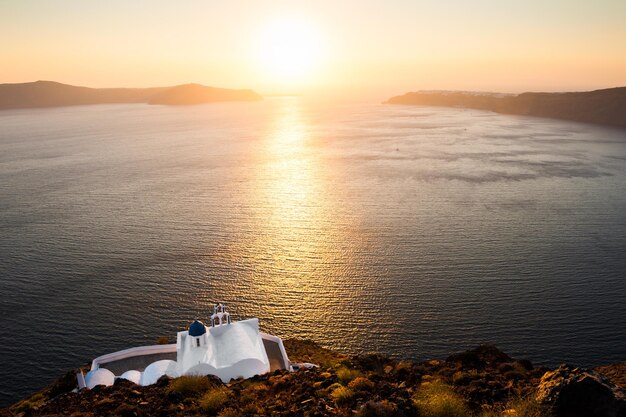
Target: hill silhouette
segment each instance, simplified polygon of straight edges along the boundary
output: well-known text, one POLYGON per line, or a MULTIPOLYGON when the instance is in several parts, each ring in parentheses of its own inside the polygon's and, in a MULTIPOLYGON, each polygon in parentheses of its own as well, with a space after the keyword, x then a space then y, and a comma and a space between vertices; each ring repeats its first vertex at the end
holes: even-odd
POLYGON ((187 84, 174 87, 158 92, 148 100, 149 104, 183 105, 222 101, 247 101, 262 100, 261 96, 251 90, 237 90, 209 87, 197 84, 187 84))
POLYGON ((0 109, 65 106, 95 104, 122 103, 177 104, 197 104, 221 101, 240 101, 259 100, 263 98, 250 90, 237 90, 208 87, 197 84, 190 84, 171 87, 141 88, 104 88, 100 89, 74 86, 51 81, 35 81, 37 82, 10 84, 0 84, 0 109))
POLYGON ((445 92, 412 92, 390 98, 386 103, 391 104, 423 105, 434 106, 459 107, 493 111, 498 113, 544 117, 615 126, 626 128, 626 87, 613 88, 584 92, 554 93, 539 93, 529 92, 516 95, 489 93, 445 92))

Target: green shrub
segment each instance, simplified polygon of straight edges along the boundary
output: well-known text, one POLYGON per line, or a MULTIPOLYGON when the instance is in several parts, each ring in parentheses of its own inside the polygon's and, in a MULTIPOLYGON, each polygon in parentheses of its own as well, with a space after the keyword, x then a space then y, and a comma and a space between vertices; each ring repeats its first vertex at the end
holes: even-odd
POLYGON ((471 414, 464 399, 459 395, 453 391, 451 387, 440 381, 423 383, 413 399, 415 406, 418 408, 420 416, 425 417, 469 417, 471 414))
POLYGON ((345 405, 351 402, 354 397, 354 392, 352 389, 342 386, 341 386, 332 391, 331 396, 338 406, 345 405))
POLYGON ((196 397, 207 391, 212 385, 208 379, 203 376, 187 375, 174 379, 171 381, 167 390, 169 392, 178 392, 186 396, 196 397))
POLYGON ((345 367, 342 367, 337 370, 337 377, 340 382, 345 385, 347 384, 356 378, 360 376, 360 375, 359 371, 345 367))
POLYGON ((228 400, 228 391, 223 387, 216 387, 205 393, 200 399, 199 403, 201 408, 208 413, 214 414, 221 410, 224 406, 228 400))

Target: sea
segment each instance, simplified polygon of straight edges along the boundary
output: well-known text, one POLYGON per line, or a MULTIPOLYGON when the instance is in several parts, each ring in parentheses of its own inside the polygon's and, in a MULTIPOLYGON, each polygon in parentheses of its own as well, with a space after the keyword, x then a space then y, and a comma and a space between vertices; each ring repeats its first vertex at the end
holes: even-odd
POLYGON ((173 338, 195 318, 208 322, 215 301, 226 302, 234 319, 259 317, 262 330, 281 337, 307 339, 348 354, 379 353, 399 359, 427 360, 492 342, 513 357, 530 359, 536 365, 555 366, 562 362, 586 366, 626 361, 626 131, 581 123, 451 108, 387 105, 374 102, 319 101, 302 97, 274 97, 256 102, 167 107, 141 104, 100 105, 0 111, 0 406, 6 406, 102 354, 140 345, 155 344, 160 335, 173 338))

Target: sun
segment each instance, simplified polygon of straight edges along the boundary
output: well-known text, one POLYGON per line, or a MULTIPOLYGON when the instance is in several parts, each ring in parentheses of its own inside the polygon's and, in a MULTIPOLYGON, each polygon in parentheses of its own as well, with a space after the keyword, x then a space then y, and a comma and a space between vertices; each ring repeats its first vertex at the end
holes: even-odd
POLYGON ((303 82, 309 81, 321 66, 324 57, 321 36, 319 30, 310 22, 300 17, 281 17, 270 21, 261 31, 258 48, 260 64, 270 78, 274 80, 286 83, 303 82))

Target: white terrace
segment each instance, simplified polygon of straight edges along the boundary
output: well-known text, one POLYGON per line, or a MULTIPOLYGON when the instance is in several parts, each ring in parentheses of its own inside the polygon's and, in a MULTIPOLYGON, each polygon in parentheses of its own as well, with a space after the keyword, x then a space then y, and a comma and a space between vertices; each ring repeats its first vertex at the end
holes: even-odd
POLYGON ((258 319, 254 318, 231 323, 225 304, 218 304, 214 308, 210 327, 206 327, 202 322, 195 320, 186 331, 177 332, 177 344, 156 345, 137 347, 101 356, 93 360, 90 372, 83 378, 82 373, 78 375, 79 388, 87 387, 91 389, 97 385, 112 385, 117 377, 142 385, 154 384, 161 376, 166 375, 173 378, 185 375, 215 375, 225 382, 238 377, 246 378, 279 369, 290 370, 291 366, 281 339, 275 336, 260 332, 258 319))

